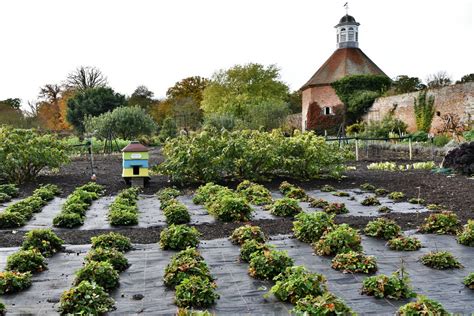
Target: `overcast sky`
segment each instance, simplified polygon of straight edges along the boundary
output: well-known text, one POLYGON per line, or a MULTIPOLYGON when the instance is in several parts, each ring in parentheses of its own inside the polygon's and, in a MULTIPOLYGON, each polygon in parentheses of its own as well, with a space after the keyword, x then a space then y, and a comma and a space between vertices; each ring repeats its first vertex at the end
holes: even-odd
MULTIPOLYGON (((346 0, 112 0, 0 0, 0 99, 19 97, 24 102, 36 99, 40 86, 49 83, 59 83, 78 65, 98 66, 108 78, 110 86, 120 93, 130 95, 138 85, 145 85, 155 93, 155 97, 163 97, 168 87, 183 78, 195 75, 210 77, 216 70, 250 62, 279 65, 283 79, 292 89, 299 89, 336 49, 336 35, 334 27, 345 13, 343 6, 346 0)), ((349 12, 360 23, 359 34, 360 47, 390 78, 403 73, 423 79, 429 74, 445 69, 455 81, 465 74, 474 72, 474 59, 473 0, 394 0, 390 1, 370 0, 349 0, 349 12)))

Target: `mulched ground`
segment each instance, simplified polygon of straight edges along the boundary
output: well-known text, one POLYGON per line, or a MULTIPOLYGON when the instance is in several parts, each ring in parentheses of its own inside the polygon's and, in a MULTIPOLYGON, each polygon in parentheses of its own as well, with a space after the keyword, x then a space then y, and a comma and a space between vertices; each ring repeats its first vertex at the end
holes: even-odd
MULTIPOLYGON (((316 189, 327 183, 339 189, 357 188, 361 183, 370 183, 378 187, 382 187, 391 191, 403 191, 408 198, 421 196, 427 203, 441 204, 457 213, 462 223, 474 217, 474 180, 465 176, 449 176, 438 174, 434 174, 429 171, 412 171, 396 172, 367 170, 366 165, 373 161, 393 161, 395 155, 390 152, 377 151, 377 155, 370 155, 372 160, 351 163, 358 169, 349 171, 342 180, 315 180, 307 182, 290 181, 301 186, 306 189, 316 189)), ((22 186, 21 191, 23 196, 30 194, 39 183, 53 183, 60 186, 65 196, 72 192, 76 187, 89 181, 91 173, 90 162, 85 158, 77 158, 70 164, 60 169, 58 173, 40 176, 36 182, 22 186)), ((102 156, 95 155, 97 182, 106 186, 108 194, 113 195, 127 186, 121 178, 122 160, 120 155, 102 156)), ((225 237, 236 227, 242 224, 230 223, 201 224, 197 227, 203 235, 201 239, 211 239, 225 237)), ((115 230, 129 236, 135 243, 153 243, 159 240, 160 227, 143 229, 133 228, 115 230)), ((261 220, 251 222, 260 226, 270 235, 291 233, 292 219, 282 219, 280 220, 261 220)), ((89 243, 90 237, 105 231, 62 230, 57 232, 67 243, 76 244, 89 243)), ((405 229, 412 229, 419 225, 427 215, 423 214, 387 214, 386 216, 394 219, 405 229)), ((23 232, 0 231, 0 246, 15 246, 21 243, 23 232)), ((172 185, 165 176, 154 176, 144 193, 153 194, 161 188, 172 185)), ((363 228, 372 217, 343 217, 335 220, 345 222, 358 228, 363 228)), ((152 149, 150 163, 154 165, 164 161, 159 149, 152 149)), ((275 190, 283 179, 276 179, 264 185, 275 190)), ((397 160, 398 163, 413 163, 405 160, 397 160)), ((184 189, 188 191, 195 189, 195 185, 184 189)), ((230 187, 237 183, 229 183, 230 187)))

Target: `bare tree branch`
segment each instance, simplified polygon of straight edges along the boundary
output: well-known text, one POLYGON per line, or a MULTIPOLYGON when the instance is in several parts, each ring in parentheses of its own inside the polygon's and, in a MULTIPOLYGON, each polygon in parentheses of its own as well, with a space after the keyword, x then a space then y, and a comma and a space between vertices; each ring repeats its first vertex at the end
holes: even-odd
POLYGON ((103 87, 107 86, 107 78, 98 68, 86 66, 80 66, 74 71, 68 75, 65 83, 65 87, 71 89, 84 90, 92 88, 103 87))

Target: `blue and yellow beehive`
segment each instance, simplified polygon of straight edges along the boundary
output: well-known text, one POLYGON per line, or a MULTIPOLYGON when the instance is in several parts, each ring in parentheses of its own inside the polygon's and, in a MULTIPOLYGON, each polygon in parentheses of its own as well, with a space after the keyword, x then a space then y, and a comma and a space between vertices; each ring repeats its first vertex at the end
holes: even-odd
POLYGON ((149 155, 149 149, 145 146, 136 141, 132 141, 129 145, 122 149, 123 163, 123 169, 122 176, 127 182, 134 178, 142 178, 149 179, 149 161, 148 163, 149 155))

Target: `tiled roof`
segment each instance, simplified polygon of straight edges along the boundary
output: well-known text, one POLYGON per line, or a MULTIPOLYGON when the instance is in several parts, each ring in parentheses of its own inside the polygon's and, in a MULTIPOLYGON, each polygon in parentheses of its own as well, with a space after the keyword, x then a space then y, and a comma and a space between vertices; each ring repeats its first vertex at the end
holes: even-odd
POLYGON ((148 147, 145 146, 136 141, 132 141, 132 142, 122 149, 122 152, 147 152, 149 151, 148 147))

